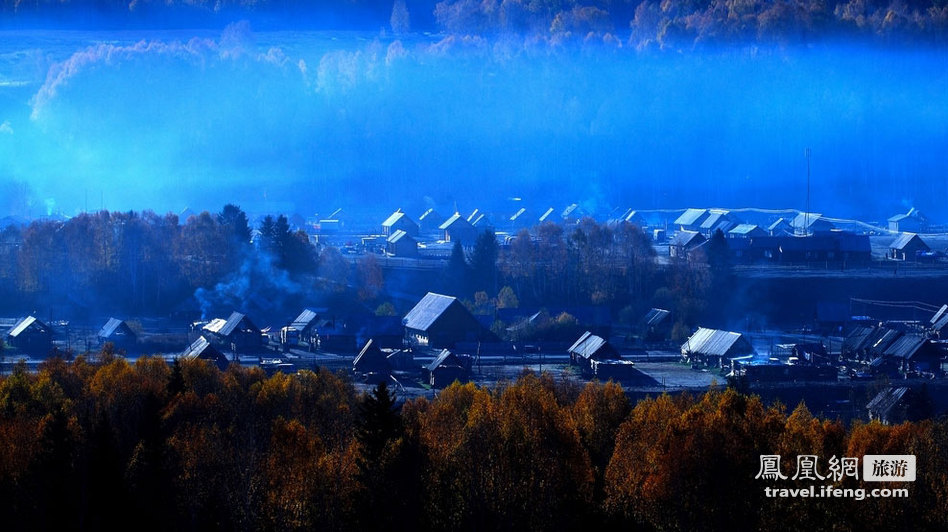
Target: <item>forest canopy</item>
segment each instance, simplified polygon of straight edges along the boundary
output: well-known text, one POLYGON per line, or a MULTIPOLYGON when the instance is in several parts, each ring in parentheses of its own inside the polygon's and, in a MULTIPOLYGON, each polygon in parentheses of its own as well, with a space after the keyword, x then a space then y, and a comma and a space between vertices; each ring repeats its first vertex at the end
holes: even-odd
MULTIPOLYGON (((223 372, 202 361, 142 357, 133 364, 102 352, 95 362, 80 356, 70 364, 53 357, 32 374, 22 364, 0 380, 0 502, 8 529, 97 529, 133 523, 146 529, 205 530, 300 529, 359 530, 396 527, 420 530, 541 530, 614 527, 672 530, 721 529, 784 529, 789 521, 801 528, 833 526, 840 530, 895 529, 946 529, 948 424, 942 419, 888 426, 876 423, 848 425, 814 417, 802 403, 792 411, 731 390, 713 390, 700 397, 662 395, 632 404, 619 385, 555 380, 547 374, 528 374, 492 389, 455 383, 435 397, 402 402, 382 385, 369 394, 358 394, 345 377, 322 370, 268 376, 258 368, 231 367, 223 372), (850 499, 846 498, 782 499, 765 497, 764 487, 798 488, 812 482, 755 480, 761 454, 820 456, 821 468, 832 457, 861 457, 868 454, 915 454, 918 474, 906 498, 850 499)), ((845 476, 834 483, 841 488, 881 487, 845 476)))
POLYGON ((944 42, 948 25, 948 4, 943 0, 578 0, 443 0, 439 2, 432 0, 353 0, 348 2, 288 0, 117 0, 107 1, 79 0, 23 2, 19 0, 4 0, 0 6, 0 20, 5 25, 139 27, 218 27, 242 18, 265 28, 356 29, 374 31, 381 29, 398 34, 433 31, 460 36, 520 35, 532 41, 559 43, 572 40, 638 47, 710 45, 736 43, 805 43, 843 38, 854 38, 893 42, 944 42))

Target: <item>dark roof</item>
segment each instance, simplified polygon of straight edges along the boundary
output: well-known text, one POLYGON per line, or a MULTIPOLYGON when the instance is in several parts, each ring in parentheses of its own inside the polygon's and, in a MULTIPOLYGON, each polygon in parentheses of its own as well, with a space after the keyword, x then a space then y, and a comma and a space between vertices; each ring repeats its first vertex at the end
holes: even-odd
POLYGON ((569 349, 568 352, 582 357, 586 359, 590 359, 597 356, 605 356, 611 358, 619 358, 618 352, 603 338, 586 331, 569 349))
POLYGON ((716 356, 724 356, 733 348, 737 348, 735 354, 740 353, 752 353, 753 349, 741 333, 718 330, 703 328, 699 328, 681 347, 682 352, 716 356))
POLYGON ((429 292, 413 307, 405 317, 403 321, 406 328, 425 331, 453 304, 460 304, 455 297, 442 295, 429 292))
POLYGON ((465 365, 459 357, 445 348, 426 368, 429 372, 433 371, 439 367, 454 367, 466 369, 465 365))
POLYGON ((29 316, 18 321, 16 325, 13 326, 7 334, 8 337, 15 338, 30 328, 39 327, 44 332, 48 330, 47 325, 33 316, 29 316))
POLYGON ((391 367, 386 357, 374 341, 370 338, 365 345, 353 361, 353 367, 356 369, 384 369, 391 367))
POLYGON ((868 339, 873 343, 868 347, 875 353, 883 353, 899 338, 904 334, 902 332, 892 329, 880 328, 868 339))
POLYGON ((850 352, 858 351, 869 347, 868 340, 876 329, 873 327, 858 326, 851 331, 843 341, 843 350, 850 352))
POLYGON ((697 245, 706 240, 704 236, 697 232, 691 231, 683 230, 676 233, 671 243, 672 246, 681 247, 689 247, 695 245, 697 245))
POLYGON ((899 387, 897 388, 889 388, 878 393, 867 405, 867 410, 878 413, 879 417, 887 417, 889 413, 893 409, 901 402, 909 390, 907 387, 899 387))
POLYGON ((884 351, 884 355, 897 357, 908 360, 916 356, 926 345, 930 343, 926 338, 916 335, 904 335, 896 340, 884 351))
POLYGON ((645 324, 650 327, 658 325, 662 322, 670 315, 670 311, 663 309, 653 308, 648 311, 643 320, 645 324))

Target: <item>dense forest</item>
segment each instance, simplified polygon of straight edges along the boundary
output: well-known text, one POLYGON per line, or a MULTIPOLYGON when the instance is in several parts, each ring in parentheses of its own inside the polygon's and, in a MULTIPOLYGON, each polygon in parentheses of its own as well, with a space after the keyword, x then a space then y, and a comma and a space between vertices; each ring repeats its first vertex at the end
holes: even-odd
POLYGON ((104 351, 94 363, 81 356, 70 364, 53 357, 32 374, 21 365, 0 381, 0 505, 6 530, 95 529, 134 525, 146 529, 279 529, 555 530, 614 526, 661 530, 779 529, 832 528, 842 530, 946 529, 948 520, 948 421, 934 420, 890 426, 815 419, 801 403, 792 412, 731 390, 713 390, 700 397, 662 395, 633 405, 617 384, 559 382, 547 375, 526 374, 493 390, 455 383, 434 398, 399 403, 382 385, 368 395, 357 394, 345 377, 324 371, 266 376, 261 369, 233 367, 224 372, 200 360, 167 362, 146 356, 131 364, 104 351), (855 500, 842 498, 768 499, 764 487, 794 488, 815 483, 807 481, 757 479, 761 454, 781 454, 788 478, 796 455, 817 455, 823 475, 832 457, 861 457, 867 454, 915 454, 918 481, 899 485, 867 483, 848 477, 817 482, 845 488, 909 488, 909 498, 855 500))
POLYGON ((111 0, 37 0, 32 2, 4 0, 0 7, 3 23, 45 24, 165 27, 169 26, 220 25, 244 17, 265 27, 312 27, 318 29, 390 29, 397 34, 413 31, 439 31, 454 35, 523 35, 533 40, 560 42, 574 38, 616 44, 678 46, 757 42, 770 43, 811 42, 829 39, 858 37, 888 41, 944 41, 948 24, 948 4, 943 0, 704 0, 589 0, 583 3, 575 0, 395 0, 354 0, 350 2, 286 0, 111 0))
POLYGON ((603 225, 587 217, 569 228, 551 223, 518 232, 509 244, 501 245, 492 231, 484 231, 466 251, 457 245, 439 273, 406 280, 383 268, 377 253, 346 257, 334 246, 314 246, 305 232, 292 229, 285 216, 264 217, 254 229, 239 206, 227 205, 218 214, 204 213, 181 220, 174 214, 162 216, 149 212, 108 212, 84 213, 65 221, 39 220, 25 226, 10 225, 0 233, 0 306, 7 314, 52 309, 71 318, 95 317, 111 313, 158 316, 200 311, 203 315, 239 310, 266 319, 289 315, 308 304, 342 301, 389 314, 405 313, 410 308, 393 307, 390 292, 407 290, 420 296, 431 290, 460 297, 475 313, 487 315, 502 307, 602 305, 627 322, 654 305, 674 310, 684 332, 706 314, 719 316, 733 294, 723 234, 712 238, 705 256, 660 267, 648 236, 634 224, 603 225))

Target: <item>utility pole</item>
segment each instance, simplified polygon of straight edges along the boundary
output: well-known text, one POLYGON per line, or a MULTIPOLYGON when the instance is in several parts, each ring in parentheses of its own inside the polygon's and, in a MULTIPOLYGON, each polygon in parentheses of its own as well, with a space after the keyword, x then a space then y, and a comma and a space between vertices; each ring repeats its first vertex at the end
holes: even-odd
POLYGON ((807 166, 807 184, 806 203, 806 207, 804 225, 804 236, 807 236, 809 232, 809 223, 808 223, 810 211, 810 161, 811 151, 808 146, 805 150, 805 154, 807 166))

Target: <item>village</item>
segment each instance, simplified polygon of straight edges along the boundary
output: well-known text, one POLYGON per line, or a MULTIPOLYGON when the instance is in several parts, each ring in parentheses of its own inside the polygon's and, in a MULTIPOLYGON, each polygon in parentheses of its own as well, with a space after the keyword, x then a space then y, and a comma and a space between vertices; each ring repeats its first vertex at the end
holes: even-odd
MULTIPOLYGON (((701 391, 730 384, 790 404, 803 400, 816 412, 845 419, 877 419, 892 423, 932 416, 948 409, 943 367, 948 349, 948 304, 882 299, 888 291, 868 292, 881 299, 864 299, 817 288, 776 313, 748 312, 725 320, 726 328, 699 323, 683 330, 675 308, 648 307, 635 314, 596 304, 531 305, 473 302, 457 294, 436 292, 426 278, 443 271, 458 247, 470 258, 472 246, 485 234, 492 234, 501 253, 526 240, 536 247, 540 228, 554 226, 569 234, 585 223, 616 230, 633 226, 646 237, 658 269, 685 265, 714 272, 714 255, 719 254, 738 284, 763 280, 763 287, 798 282, 833 285, 835 278, 881 286, 892 281, 917 285, 917 293, 939 297, 932 280, 948 274, 948 237, 916 209, 890 217, 885 225, 826 217, 816 213, 691 208, 683 211, 614 210, 601 216, 572 203, 562 210, 519 208, 506 216, 477 210, 444 217, 430 207, 414 218, 400 208, 374 225, 336 210, 326 217, 291 216, 289 223, 318 249, 333 248, 354 265, 370 255, 388 278, 402 279, 400 286, 383 288, 394 303, 384 313, 341 302, 303 307, 281 321, 271 312, 254 315, 252 305, 217 310, 216 316, 198 312, 198 302, 185 303, 175 316, 106 317, 99 321, 37 314, 0 321, 7 330, 2 362, 5 373, 21 358, 34 366, 52 353, 62 356, 101 352, 132 357, 159 353, 167 359, 207 359, 224 371, 231 364, 261 367, 269 373, 321 368, 345 373, 365 391, 383 381, 404 398, 429 395, 457 380, 492 386, 515 379, 524 371, 549 372, 561 380, 615 380, 632 396, 701 391)), ((260 241, 261 231, 253 230, 250 241, 260 241)))

